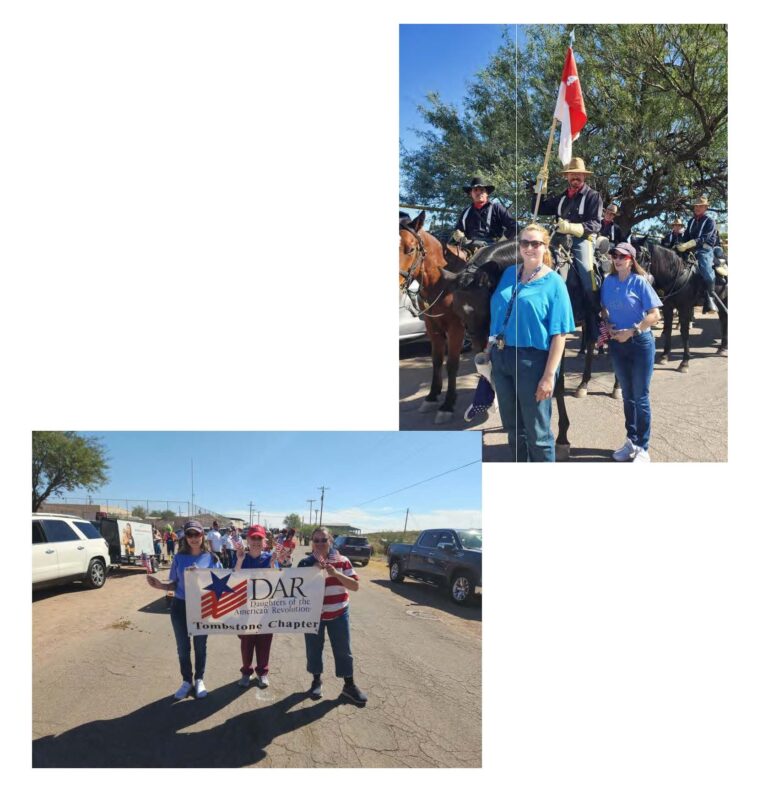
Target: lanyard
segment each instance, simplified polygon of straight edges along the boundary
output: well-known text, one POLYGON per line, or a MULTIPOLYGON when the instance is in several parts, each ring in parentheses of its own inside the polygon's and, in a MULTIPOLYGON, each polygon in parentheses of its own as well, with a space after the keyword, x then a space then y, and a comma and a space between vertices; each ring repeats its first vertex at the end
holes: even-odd
MULTIPOLYGON (((506 312, 504 320, 500 329, 496 336, 497 342, 500 341, 503 345, 503 335, 511 315, 515 300, 522 286, 521 280, 523 272, 523 267, 521 267, 517 276, 517 282, 513 290, 506 312)), ((529 278, 528 283, 532 281, 541 269, 541 264, 531 275, 529 278)))

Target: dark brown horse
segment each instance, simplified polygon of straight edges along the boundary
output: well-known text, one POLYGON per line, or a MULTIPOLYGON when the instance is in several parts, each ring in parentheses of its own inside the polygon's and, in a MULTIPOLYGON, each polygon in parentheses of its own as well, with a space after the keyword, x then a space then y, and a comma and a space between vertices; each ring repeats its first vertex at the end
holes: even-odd
MULTIPOLYGON (((693 319, 694 306, 703 301, 704 286, 699 276, 694 257, 687 261, 674 251, 666 248, 644 237, 633 237, 632 241, 638 252, 638 262, 653 276, 655 289, 662 301, 664 322, 662 334, 663 350, 659 360, 659 364, 666 364, 670 359, 673 312, 677 309, 683 348, 683 357, 678 370, 683 373, 688 372, 690 359, 689 340, 690 323, 693 319)), ((728 339, 727 284, 716 284, 715 297, 721 329, 721 342, 716 354, 727 357, 728 339)))
POLYGON ((446 395, 436 415, 435 423, 439 424, 451 421, 456 401, 456 381, 465 328, 464 323, 453 307, 453 292, 449 282, 443 277, 441 270, 448 264, 440 241, 424 229, 425 211, 412 221, 401 218, 400 223, 399 269, 401 290, 416 293, 416 300, 430 340, 433 371, 430 390, 419 411, 427 413, 437 408, 442 388, 442 363, 446 360, 448 384, 446 395), (414 281, 418 284, 418 291, 410 290, 414 281))

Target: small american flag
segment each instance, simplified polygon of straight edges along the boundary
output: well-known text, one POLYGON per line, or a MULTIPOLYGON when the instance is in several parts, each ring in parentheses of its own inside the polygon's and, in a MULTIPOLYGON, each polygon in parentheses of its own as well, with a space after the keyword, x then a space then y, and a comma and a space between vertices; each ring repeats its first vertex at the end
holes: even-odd
POLYGON ((603 346, 610 338, 608 330, 608 326, 606 321, 601 319, 599 326, 599 335, 596 344, 599 347, 603 346))

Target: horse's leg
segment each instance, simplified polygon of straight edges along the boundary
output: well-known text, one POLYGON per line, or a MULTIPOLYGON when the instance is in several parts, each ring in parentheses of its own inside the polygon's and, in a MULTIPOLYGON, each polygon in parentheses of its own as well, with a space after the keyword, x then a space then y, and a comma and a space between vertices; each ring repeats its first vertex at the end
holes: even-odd
POLYGON ((586 342, 586 348, 584 368, 581 382, 574 394, 576 398, 583 398, 587 396, 588 390, 588 385, 592 377, 592 367, 594 348, 594 341, 586 340, 587 334, 587 322, 582 323, 583 338, 586 342))
POLYGON ((435 420, 436 424, 446 423, 452 419, 456 400, 456 384, 460 355, 464 337, 464 324, 457 320, 448 330, 448 344, 447 367, 448 385, 445 399, 438 412, 435 420))
POLYGON ((578 355, 579 356, 585 355, 587 346, 586 337, 586 327, 583 323, 582 325, 581 340, 578 355))
POLYGON ((690 357, 689 346, 689 339, 690 323, 693 316, 693 304, 682 306, 679 310, 680 329, 683 347, 683 359, 678 370, 683 373, 687 373, 689 369, 689 361, 690 357))
POLYGON ((672 304, 668 303, 663 303, 663 329, 662 333, 663 347, 663 352, 659 360, 659 364, 666 364, 669 360, 671 349, 671 342, 673 319, 674 310, 672 304))
POLYGON ((555 445, 555 449, 556 461, 561 462, 567 461, 570 456, 570 444, 567 437, 570 422, 567 414, 565 398, 564 359, 561 360, 560 369, 555 385, 554 394, 558 412, 558 432, 555 445))
POLYGON ((433 369, 431 386, 429 393, 422 403, 419 411, 424 413, 429 412, 435 409, 438 403, 438 398, 442 389, 442 365, 445 354, 445 336, 440 333, 430 333, 432 365, 433 369))
MULTIPOLYGON (((721 343, 717 351, 717 354, 723 356, 727 356, 728 352, 728 315, 718 304, 718 315, 720 323, 721 333, 721 343)), ((719 296, 720 300, 723 301, 722 296, 719 296)))

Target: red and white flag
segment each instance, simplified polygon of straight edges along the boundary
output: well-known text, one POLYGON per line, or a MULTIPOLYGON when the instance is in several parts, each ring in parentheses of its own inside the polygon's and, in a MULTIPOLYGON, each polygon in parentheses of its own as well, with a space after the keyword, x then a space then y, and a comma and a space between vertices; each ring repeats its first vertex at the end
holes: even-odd
POLYGON ((563 165, 567 166, 572 156, 572 144, 578 137, 587 120, 587 116, 572 48, 568 47, 558 95, 554 117, 561 122, 561 127, 559 147, 559 157, 563 165))

